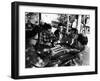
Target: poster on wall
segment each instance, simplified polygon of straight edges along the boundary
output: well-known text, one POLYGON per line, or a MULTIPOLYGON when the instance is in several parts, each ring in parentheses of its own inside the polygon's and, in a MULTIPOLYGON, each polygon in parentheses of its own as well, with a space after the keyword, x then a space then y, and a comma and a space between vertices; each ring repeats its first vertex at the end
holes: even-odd
POLYGON ((97 7, 95 6, 82 6, 76 5, 78 6, 72 5, 65 5, 57 4, 41 3, 21 2, 12 2, 12 53, 12 66, 11 77, 15 79, 34 78, 47 77, 64 76, 92 74, 97 74, 97 7))

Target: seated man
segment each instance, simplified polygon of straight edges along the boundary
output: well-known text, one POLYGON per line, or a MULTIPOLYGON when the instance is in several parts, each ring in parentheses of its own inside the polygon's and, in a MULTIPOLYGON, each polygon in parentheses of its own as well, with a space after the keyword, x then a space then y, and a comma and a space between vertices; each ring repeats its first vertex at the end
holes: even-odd
POLYGON ((88 40, 87 36, 85 36, 81 34, 79 34, 77 41, 78 39, 78 43, 76 47, 78 49, 80 49, 80 53, 78 53, 78 57, 79 58, 75 59, 75 62, 79 65, 89 65, 89 48, 86 46, 88 42, 88 40))
POLYGON ((39 43, 41 44, 50 46, 51 44, 51 25, 45 23, 41 32, 40 31, 39 43))

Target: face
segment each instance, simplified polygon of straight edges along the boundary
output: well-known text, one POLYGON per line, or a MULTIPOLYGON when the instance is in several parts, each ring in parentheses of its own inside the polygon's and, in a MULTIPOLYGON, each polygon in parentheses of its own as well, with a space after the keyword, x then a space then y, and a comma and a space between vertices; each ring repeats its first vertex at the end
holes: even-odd
POLYGON ((63 30, 63 26, 60 26, 60 32, 64 31, 63 30))
POLYGON ((74 38, 74 35, 75 37, 74 31, 70 31, 70 35, 74 38))
POLYGON ((48 29, 49 32, 51 32, 51 29, 48 29))
POLYGON ((75 39, 76 34, 71 34, 73 39, 74 37, 75 39))
POLYGON ((72 37, 73 38, 77 38, 79 36, 73 32, 75 31, 71 31, 71 33, 70 33, 72 37))

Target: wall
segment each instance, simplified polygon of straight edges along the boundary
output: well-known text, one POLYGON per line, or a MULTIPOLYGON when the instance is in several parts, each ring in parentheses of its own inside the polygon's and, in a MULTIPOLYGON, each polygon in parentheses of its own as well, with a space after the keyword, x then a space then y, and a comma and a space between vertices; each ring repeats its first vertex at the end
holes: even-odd
MULTIPOLYGON (((0 81, 12 81, 14 80, 10 78, 10 70, 11 66, 10 68, 11 62, 10 64, 11 60, 11 2, 15 0, 1 0, 0 5, 0 38, 1 36, 0 41, 0 81)), ((59 81, 95 81, 93 80, 98 81, 100 80, 100 74, 96 75, 91 75, 75 76, 59 77, 47 78, 31 79, 28 80, 27 78, 26 81, 34 81, 32 80, 36 81, 34 80, 41 81, 52 81, 50 80, 54 81, 58 80, 59 81)), ((98 6, 98 10, 100 10, 100 0, 20 0, 23 1, 37 2, 48 3, 53 3, 64 4, 79 5, 97 6, 98 6)), ((98 23, 98 31, 100 30, 99 25, 100 27, 100 23, 98 23)), ((100 43, 98 43, 98 49, 100 44, 100 43)), ((100 14, 100 11, 98 11, 98 14, 100 14)), ((100 40, 100 36, 98 40, 99 42, 100 40)), ((100 15, 97 17, 100 18, 100 15)), ((98 63, 99 65, 98 66, 100 67, 100 64, 98 63)), ((99 22, 100 20, 100 19, 98 20, 99 22)), ((99 35, 100 33, 100 32, 98 33, 99 35)), ((100 55, 97 56, 100 57, 100 55)), ((99 61, 100 63, 100 58, 99 61)))

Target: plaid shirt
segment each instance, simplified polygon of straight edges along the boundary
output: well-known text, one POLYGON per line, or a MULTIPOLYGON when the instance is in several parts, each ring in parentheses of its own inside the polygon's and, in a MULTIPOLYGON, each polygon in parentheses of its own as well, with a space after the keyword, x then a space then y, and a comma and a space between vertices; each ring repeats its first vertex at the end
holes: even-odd
POLYGON ((44 31, 40 33, 40 43, 43 44, 50 43, 52 40, 52 33, 51 33, 48 31, 44 31))

